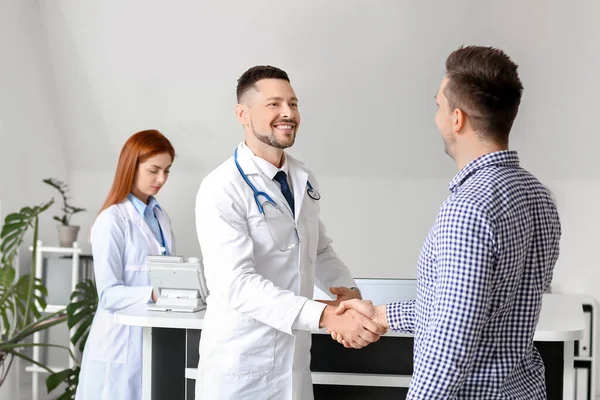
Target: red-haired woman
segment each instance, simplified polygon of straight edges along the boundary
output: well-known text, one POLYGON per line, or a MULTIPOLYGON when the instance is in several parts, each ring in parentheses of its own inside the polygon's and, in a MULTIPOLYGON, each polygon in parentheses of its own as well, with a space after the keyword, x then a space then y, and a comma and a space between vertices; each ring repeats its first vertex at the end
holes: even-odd
POLYGON ((91 231, 91 240, 99 303, 84 351, 76 398, 85 400, 98 399, 141 399, 142 328, 115 324, 113 312, 124 308, 156 300, 151 284, 146 259, 147 255, 174 254, 174 241, 169 218, 154 197, 166 182, 175 155, 174 148, 166 137, 156 130, 145 130, 135 134, 128 139, 121 151, 112 187, 91 231))

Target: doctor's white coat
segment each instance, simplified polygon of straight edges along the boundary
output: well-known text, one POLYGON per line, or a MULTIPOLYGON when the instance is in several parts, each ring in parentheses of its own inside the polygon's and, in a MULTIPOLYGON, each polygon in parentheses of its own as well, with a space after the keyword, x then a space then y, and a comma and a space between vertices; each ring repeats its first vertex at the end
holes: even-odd
MULTIPOLYGON (((277 247, 254 200, 254 193, 241 176, 232 157, 205 178, 197 194, 196 213, 197 232, 204 260, 205 275, 210 293, 200 343, 200 359, 196 383, 196 400, 233 399, 313 399, 310 365, 311 330, 317 330, 323 305, 312 300, 315 281, 327 293, 330 286, 356 286, 350 272, 334 253, 319 217, 319 203, 307 194, 307 180, 318 191, 317 182, 303 164, 286 154, 294 195, 297 227, 301 235, 300 245, 291 251, 282 252, 277 247), (301 308, 304 318, 298 318, 301 308)), ((238 162, 257 190, 267 192, 283 211, 277 222, 276 234, 283 235, 283 242, 292 242, 295 234, 292 221, 292 213, 278 186, 262 172, 253 160, 249 149, 242 144, 238 148, 238 162)))
MULTIPOLYGON (((99 298, 98 306, 84 351, 76 398, 80 400, 141 400, 142 328, 117 324, 114 320, 114 312, 132 305, 150 302, 152 290, 146 256, 161 254, 162 247, 156 239, 147 224, 131 202, 127 199, 106 209, 98 216, 92 228, 91 237, 95 276, 99 298)), ((156 213, 168 248, 171 254, 175 254, 173 236, 169 219, 166 214, 157 209, 156 213)))

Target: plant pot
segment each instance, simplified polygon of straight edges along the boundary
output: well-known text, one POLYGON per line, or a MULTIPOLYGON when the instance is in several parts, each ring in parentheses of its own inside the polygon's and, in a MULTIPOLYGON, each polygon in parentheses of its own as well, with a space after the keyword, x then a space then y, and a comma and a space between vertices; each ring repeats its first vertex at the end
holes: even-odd
POLYGON ((61 247, 72 247, 74 242, 77 240, 78 233, 80 228, 79 226, 72 226, 58 225, 59 242, 61 247))

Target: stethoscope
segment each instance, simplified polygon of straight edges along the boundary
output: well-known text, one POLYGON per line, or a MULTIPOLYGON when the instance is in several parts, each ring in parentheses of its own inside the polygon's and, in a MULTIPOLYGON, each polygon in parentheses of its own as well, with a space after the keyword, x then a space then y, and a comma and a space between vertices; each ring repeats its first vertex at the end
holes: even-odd
MULTIPOLYGON (((237 153, 238 149, 236 148, 234 152, 234 161, 238 170, 240 174, 248 185, 252 190, 254 194, 254 198, 260 212, 260 213, 264 214, 264 210, 262 205, 259 200, 259 196, 263 196, 266 200, 276 206, 277 204, 268 194, 263 191, 258 191, 252 183, 244 172, 238 161, 237 157, 237 153)), ((312 199, 317 201, 320 200, 321 196, 315 189, 314 191, 312 184, 307 180, 307 187, 308 185, 307 193, 312 199)))

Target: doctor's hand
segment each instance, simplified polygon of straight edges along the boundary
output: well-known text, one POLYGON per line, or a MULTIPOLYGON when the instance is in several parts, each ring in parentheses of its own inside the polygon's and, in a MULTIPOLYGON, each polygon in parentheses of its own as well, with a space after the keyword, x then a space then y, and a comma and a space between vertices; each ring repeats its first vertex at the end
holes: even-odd
MULTIPOLYGON (((368 300, 355 300, 345 301, 340 304, 336 310, 336 314, 340 315, 350 310, 356 310, 386 330, 390 328, 387 319, 386 305, 374 306, 372 302, 368 300)), ((333 331, 329 331, 333 339, 344 345, 346 347, 352 347, 348 341, 343 336, 340 332, 333 331)))
POLYGON ((341 303, 336 310, 336 314, 341 315, 347 310, 353 309, 359 312, 379 325, 389 330, 389 325, 387 319, 386 305, 374 306, 371 300, 364 300, 352 299, 341 303))
POLYGON ((336 314, 335 306, 327 305, 324 310, 321 316, 320 327, 325 328, 330 332, 334 332, 340 335, 346 343, 348 347, 359 349, 366 346, 371 343, 378 341, 381 335, 386 333, 386 329, 378 325, 373 321, 361 314, 355 310, 348 310, 341 314, 336 314))
POLYGON ((338 306, 342 302, 347 300, 356 299, 361 299, 360 293, 356 290, 341 286, 339 287, 332 287, 329 289, 332 294, 337 296, 336 300, 316 300, 319 302, 334 306, 338 306))

